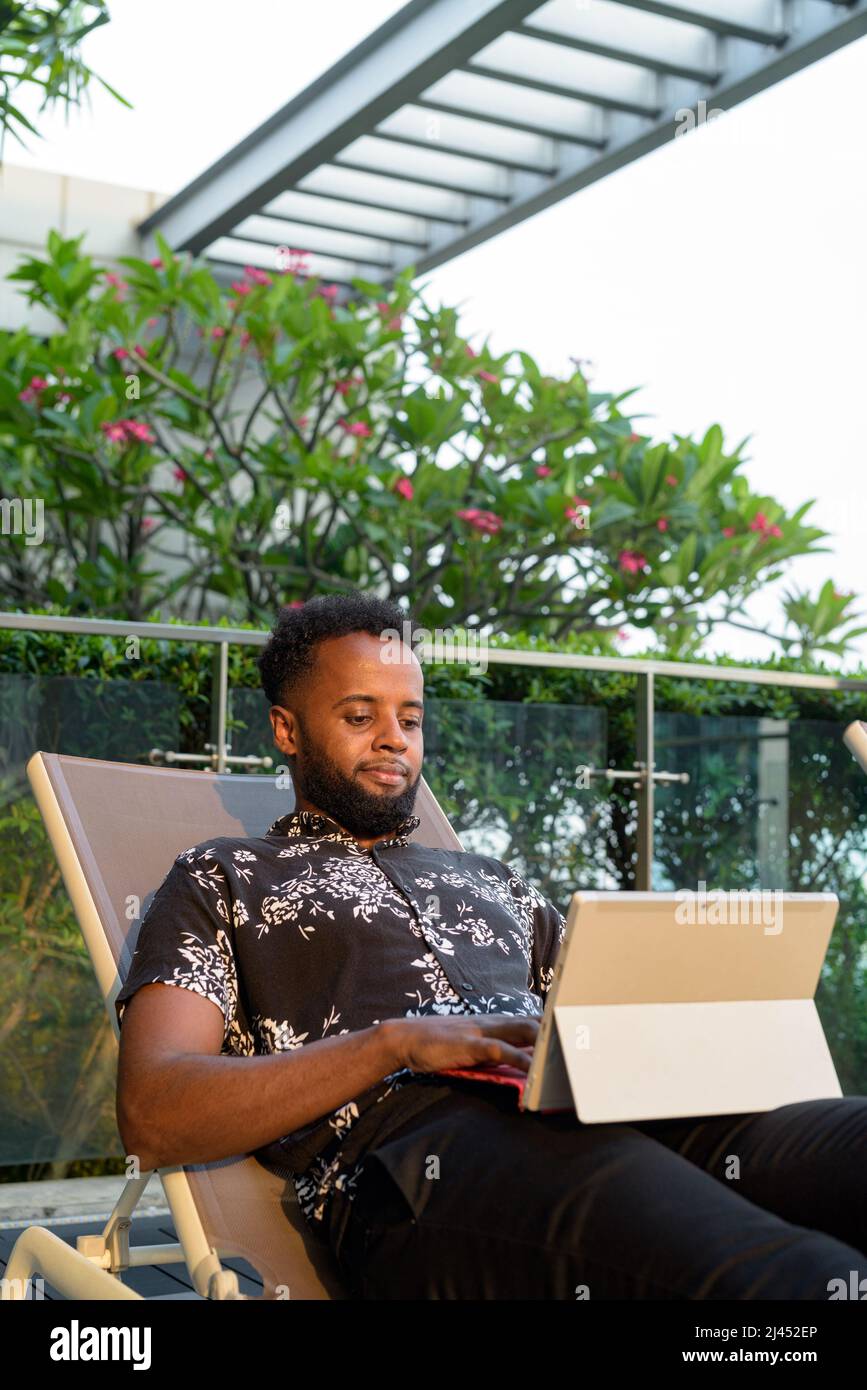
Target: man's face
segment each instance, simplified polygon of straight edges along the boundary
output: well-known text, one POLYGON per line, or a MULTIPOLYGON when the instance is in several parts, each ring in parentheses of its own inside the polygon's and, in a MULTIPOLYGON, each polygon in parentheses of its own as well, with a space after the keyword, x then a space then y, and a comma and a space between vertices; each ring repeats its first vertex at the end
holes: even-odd
POLYGON ((293 772, 297 809, 317 810, 329 816, 364 844, 386 837, 413 811, 423 759, 423 673, 419 662, 407 645, 384 641, 366 632, 322 640, 315 648, 315 669, 294 709, 272 706, 271 717, 276 745, 284 755, 296 757, 293 772))

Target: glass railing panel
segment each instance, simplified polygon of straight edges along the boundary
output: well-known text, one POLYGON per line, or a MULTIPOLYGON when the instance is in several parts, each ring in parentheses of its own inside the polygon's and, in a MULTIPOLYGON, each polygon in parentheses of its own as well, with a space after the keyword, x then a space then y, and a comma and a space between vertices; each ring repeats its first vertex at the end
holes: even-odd
POLYGON ((0 676, 0 1116, 0 1165, 32 1165, 33 1176, 62 1176, 72 1160, 121 1154, 114 1113, 117 1050, 89 958, 25 772, 27 759, 37 750, 129 762, 146 762, 150 747, 178 747, 179 693, 158 682, 5 675, 0 676))
POLYGON ((658 714, 655 726, 657 770, 689 773, 689 784, 661 784, 656 790, 654 889, 700 889, 755 889, 836 893, 839 910, 815 999, 844 1092, 861 1095, 867 1085, 867 779, 842 742, 844 724, 831 721, 789 721, 760 718, 658 714))

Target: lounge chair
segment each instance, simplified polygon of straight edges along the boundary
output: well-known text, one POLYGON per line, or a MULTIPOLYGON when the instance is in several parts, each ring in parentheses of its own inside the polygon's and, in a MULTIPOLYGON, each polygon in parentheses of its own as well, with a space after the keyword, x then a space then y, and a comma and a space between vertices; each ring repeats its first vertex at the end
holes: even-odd
MULTIPOLYGON (((295 805, 290 777, 282 788, 275 777, 186 771, 36 752, 26 770, 87 946, 112 1028, 119 1035, 114 1001, 127 974, 142 914, 179 852, 214 836, 258 836, 295 805), (125 904, 134 893, 143 908, 133 922, 126 919, 125 904)), ((262 1299, 339 1299, 348 1297, 328 1249, 308 1231, 291 1181, 272 1175, 249 1153, 214 1162, 157 1169, 179 1239, 177 1244, 135 1246, 128 1240, 136 1207, 153 1173, 129 1179, 101 1235, 79 1236, 75 1250, 46 1227, 29 1226, 16 1241, 6 1269, 3 1296, 10 1298, 37 1274, 67 1299, 137 1299, 142 1296, 121 1281, 128 1268, 184 1261, 195 1292, 208 1299, 242 1299, 237 1274, 220 1262, 228 1256, 249 1261, 263 1281, 262 1299)), ((463 848, 423 777, 414 808, 421 822, 412 838, 432 848, 463 848)))

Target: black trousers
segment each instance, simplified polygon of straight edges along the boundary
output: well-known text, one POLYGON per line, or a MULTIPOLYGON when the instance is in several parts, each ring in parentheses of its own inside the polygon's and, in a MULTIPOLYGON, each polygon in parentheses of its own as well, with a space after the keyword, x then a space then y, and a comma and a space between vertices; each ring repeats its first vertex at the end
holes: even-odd
POLYGON ((545 1115, 518 1112, 512 1091, 455 1078, 425 1077, 425 1086, 408 1085, 362 1115, 346 1141, 363 1160, 352 1197, 336 1191, 329 1215, 328 1242, 352 1297, 362 1299, 543 1299, 830 1300, 833 1296, 867 1298, 867 1096, 854 1096, 786 1105, 767 1112, 631 1123, 583 1125, 573 1113, 545 1115))

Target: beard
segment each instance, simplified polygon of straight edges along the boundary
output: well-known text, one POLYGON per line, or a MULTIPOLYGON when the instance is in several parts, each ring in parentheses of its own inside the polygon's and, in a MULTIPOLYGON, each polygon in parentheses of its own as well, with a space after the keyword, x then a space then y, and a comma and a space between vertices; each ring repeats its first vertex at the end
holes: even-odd
POLYGON ((407 782, 398 794, 385 789, 379 794, 367 790, 359 781, 358 775, 348 776, 335 764, 323 747, 317 746, 302 727, 303 747, 295 757, 292 772, 296 793, 302 796, 356 837, 368 838, 383 835, 395 829, 412 813, 420 781, 420 772, 414 783, 407 782))

